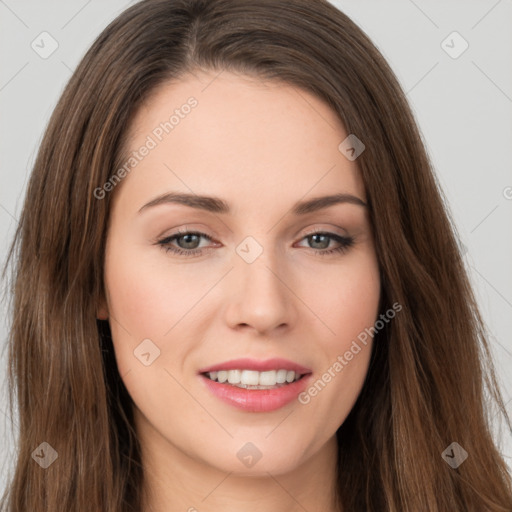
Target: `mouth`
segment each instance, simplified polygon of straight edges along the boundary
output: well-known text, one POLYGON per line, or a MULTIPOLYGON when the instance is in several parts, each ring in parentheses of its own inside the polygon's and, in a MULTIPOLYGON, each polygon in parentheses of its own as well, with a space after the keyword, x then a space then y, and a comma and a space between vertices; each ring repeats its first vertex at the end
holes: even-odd
POLYGON ((302 374, 293 370, 281 369, 265 371, 259 371, 243 369, 235 369, 233 370, 225 370, 206 372, 201 374, 212 381, 244 389, 255 390, 276 389, 286 386, 303 378, 306 374, 302 374))
POLYGON ((223 402, 247 412, 270 412, 285 406, 294 400, 306 387, 312 376, 312 370, 287 360, 277 358, 265 361, 260 361, 248 359, 238 359, 199 370, 199 376, 210 393, 223 402))

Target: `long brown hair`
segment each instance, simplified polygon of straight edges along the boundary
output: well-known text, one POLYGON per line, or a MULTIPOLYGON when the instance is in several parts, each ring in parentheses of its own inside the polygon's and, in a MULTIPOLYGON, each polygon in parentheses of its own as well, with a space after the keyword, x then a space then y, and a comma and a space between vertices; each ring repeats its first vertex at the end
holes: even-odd
POLYGON ((131 400, 117 370, 108 323, 95 320, 97 307, 103 296, 103 258, 112 192, 99 200, 93 192, 110 180, 122 163, 128 126, 141 103, 162 84, 197 68, 217 72, 225 70, 288 83, 316 94, 336 112, 348 132, 362 140, 366 148, 357 161, 366 188, 381 275, 383 312, 397 301, 403 310, 376 335, 368 375, 356 404, 337 433, 339 452, 339 500, 346 511, 512 511, 511 478, 493 439, 490 413, 497 409, 511 426, 497 385, 486 335, 458 248, 456 235, 411 110, 391 69, 371 41, 348 17, 325 0, 145 0, 127 9, 102 32, 74 72, 50 120, 33 169, 20 222, 8 260, 14 263, 12 287, 12 326, 9 344, 10 407, 16 399, 19 410, 19 436, 16 465, 1 508, 5 512, 71 511, 140 512, 143 477, 139 443, 132 425, 131 400), (59 454, 55 462, 43 470, 31 454, 45 441, 59 454), (454 469, 440 455, 454 441, 468 453, 468 458, 454 469), (493 410, 483 400, 492 399, 493 410))

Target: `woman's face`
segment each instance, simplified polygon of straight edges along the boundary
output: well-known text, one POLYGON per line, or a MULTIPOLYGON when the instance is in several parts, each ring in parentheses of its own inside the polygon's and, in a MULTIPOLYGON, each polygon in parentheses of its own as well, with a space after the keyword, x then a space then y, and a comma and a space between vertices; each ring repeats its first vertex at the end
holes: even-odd
POLYGON ((223 72, 219 75, 201 73, 161 87, 140 109, 130 129, 128 170, 121 183, 106 185, 103 190, 114 194, 105 257, 106 306, 99 309, 99 316, 109 318, 119 372, 134 402, 136 427, 143 445, 156 456, 168 456, 242 474, 284 473, 323 453, 334 453, 335 433, 352 408, 365 380, 371 351, 371 338, 364 345, 357 338, 377 320, 380 286, 378 269, 364 187, 355 163, 337 148, 348 135, 330 107, 304 90, 223 72), (340 194, 341 201, 308 201, 340 194))

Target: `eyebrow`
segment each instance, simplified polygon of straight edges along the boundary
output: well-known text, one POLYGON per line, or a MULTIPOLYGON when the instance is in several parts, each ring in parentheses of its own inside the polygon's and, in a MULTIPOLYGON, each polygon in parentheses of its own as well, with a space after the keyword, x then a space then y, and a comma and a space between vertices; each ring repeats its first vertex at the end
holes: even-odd
MULTIPOLYGON (((194 208, 220 214, 229 214, 231 211, 229 204, 221 198, 194 194, 169 192, 155 198, 144 205, 139 209, 139 213, 145 209, 164 204, 180 204, 194 208)), ((318 197, 303 201, 299 201, 293 205, 291 212, 295 215, 303 215, 323 209, 336 204, 346 203, 366 207, 368 206, 364 201, 354 195, 343 193, 340 193, 331 195, 318 197)))

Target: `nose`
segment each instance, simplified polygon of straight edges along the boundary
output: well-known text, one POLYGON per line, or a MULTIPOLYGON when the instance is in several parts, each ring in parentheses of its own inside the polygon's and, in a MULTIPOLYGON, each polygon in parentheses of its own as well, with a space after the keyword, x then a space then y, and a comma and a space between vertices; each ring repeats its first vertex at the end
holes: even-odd
POLYGON ((248 263, 240 259, 235 263, 235 269, 231 272, 228 305, 226 310, 226 319, 229 326, 234 330, 251 329, 262 334, 269 335, 278 329, 283 331, 290 328, 295 324, 297 317, 297 298, 293 292, 293 285, 290 281, 290 274, 284 271, 282 266, 273 258, 269 258, 265 250, 254 262, 248 263))

